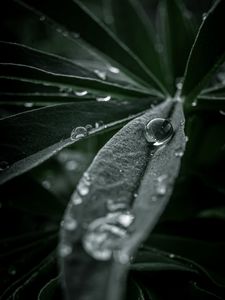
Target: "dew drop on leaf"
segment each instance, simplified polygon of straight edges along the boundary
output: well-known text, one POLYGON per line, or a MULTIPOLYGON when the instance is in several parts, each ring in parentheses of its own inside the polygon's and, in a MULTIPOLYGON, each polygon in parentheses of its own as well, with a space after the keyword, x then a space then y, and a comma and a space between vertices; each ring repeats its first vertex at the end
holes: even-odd
POLYGON ((99 120, 101 121, 97 121, 95 124, 95 128, 97 129, 102 126, 104 125, 103 121, 99 120))
POLYGON ((118 220, 119 224, 125 227, 126 227, 130 226, 133 222, 134 221, 134 217, 131 213, 127 212, 128 213, 122 213, 118 218, 118 220))
POLYGON ((75 95, 79 97, 85 96, 89 93, 85 90, 83 91, 75 91, 75 95))
POLYGON ((63 225, 66 230, 71 231, 76 229, 77 227, 77 221, 71 217, 67 217, 65 220, 63 225))
POLYGON ((145 130, 145 136, 147 141, 155 146, 159 146, 164 144, 168 142, 171 138, 173 135, 173 129, 172 125, 168 120, 161 118, 157 118, 153 119, 146 125, 145 130))
POLYGON ((30 102, 26 102, 24 105, 25 107, 30 108, 34 106, 34 103, 30 102))
POLYGON ((94 69, 94 72, 100 79, 105 80, 106 80, 106 76, 107 78, 106 73, 105 71, 101 71, 96 69, 95 71, 94 69))
POLYGON ((107 209, 110 211, 116 211, 120 210, 127 209, 127 204, 123 202, 116 202, 111 199, 108 199, 107 202, 107 209))
POLYGON ((121 71, 119 69, 115 67, 110 65, 109 67, 108 65, 108 70, 112 73, 117 74, 121 71))
POLYGON ((88 132, 92 130, 93 128, 94 127, 90 124, 88 124, 84 127, 86 128, 88 132))
POLYGON ((41 22, 45 21, 46 17, 45 16, 41 16, 40 19, 40 21, 43 21, 41 22))
POLYGON ((79 183, 77 188, 78 192, 81 196, 86 196, 89 192, 89 187, 91 183, 91 181, 88 173, 85 172, 79 183))
POLYGON ((74 193, 73 193, 71 197, 72 201, 73 204, 76 205, 80 205, 82 203, 82 199, 80 195, 76 192, 74 193))
POLYGON ((81 127, 77 127, 72 130, 71 135, 71 140, 74 140, 82 138, 86 136, 87 136, 88 133, 86 128, 84 127, 79 126, 81 127))
POLYGON ((112 96, 107 95, 109 96, 103 97, 98 97, 95 99, 99 102, 106 102, 110 101, 111 97, 112 96))
POLYGON ((157 179, 156 188, 156 192, 157 194, 162 196, 166 194, 167 187, 167 183, 166 180, 168 176, 165 174, 160 176, 157 179))
POLYGON ((175 156, 178 157, 182 157, 184 155, 184 151, 182 149, 179 149, 175 150, 175 156))
POLYGON ((69 171, 74 171, 77 167, 78 163, 74 160, 70 160, 65 163, 65 168, 69 171))
POLYGON ((196 107, 197 105, 197 101, 195 101, 197 100, 193 101, 191 105, 192 107, 196 107))
POLYGON ((62 244, 61 246, 60 244, 59 251, 59 256, 61 257, 65 257, 72 253, 72 247, 70 245, 62 244))

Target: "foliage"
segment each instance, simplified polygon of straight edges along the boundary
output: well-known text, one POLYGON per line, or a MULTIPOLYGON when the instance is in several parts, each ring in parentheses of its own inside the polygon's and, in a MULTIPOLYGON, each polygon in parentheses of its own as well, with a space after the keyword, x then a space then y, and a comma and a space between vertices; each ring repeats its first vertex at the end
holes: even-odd
POLYGON ((224 242, 225 216, 223 170, 225 143, 224 139, 225 115, 225 74, 224 70, 225 42, 221 29, 225 27, 225 1, 197 1, 161 0, 157 1, 117 0, 90 1, 68 0, 61 1, 11 0, 6 2, 1 15, 0 52, 0 126, 1 132, 0 165, 1 200, 0 205, 1 246, 0 255, 0 299, 82 299, 103 300, 123 299, 225 299, 224 242), (157 121, 152 128, 149 121, 157 121))

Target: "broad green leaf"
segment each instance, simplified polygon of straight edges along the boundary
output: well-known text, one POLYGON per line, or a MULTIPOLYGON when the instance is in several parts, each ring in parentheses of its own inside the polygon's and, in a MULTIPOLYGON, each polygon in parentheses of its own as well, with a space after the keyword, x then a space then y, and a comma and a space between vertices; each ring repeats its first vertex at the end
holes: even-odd
POLYGON ((154 31, 153 26, 150 19, 145 11, 139 2, 140 1, 132 0, 121 1, 119 0, 111 0, 109 7, 111 7, 111 11, 107 12, 113 16, 113 26, 119 39, 125 43, 137 56, 146 66, 149 70, 160 82, 165 84, 165 74, 163 74, 161 69, 159 53, 157 52, 156 41, 156 36, 154 36, 154 31))
POLYGON ((83 102, 77 102, 73 104, 65 104, 46 107, 26 112, 9 117, 0 120, 0 128, 2 133, 0 154, 1 166, 0 183, 4 182, 36 166, 66 146, 74 142, 70 137, 71 133, 74 128, 91 124, 93 127, 89 134, 95 134, 113 127, 119 126, 133 118, 135 114, 147 109, 153 103, 153 99, 143 99, 139 102, 131 100, 124 102, 119 102, 111 100, 109 102, 99 102, 95 101, 83 102), (97 128, 94 127, 97 123, 97 128))
POLYGON ((150 233, 164 209, 171 193, 174 181, 179 171, 181 152, 184 152, 185 140, 183 129, 184 121, 181 104, 169 100, 147 112, 140 117, 135 119, 122 128, 99 152, 78 185, 77 189, 72 196, 64 217, 64 223, 61 234, 61 240, 59 248, 63 273, 63 279, 68 299, 87 297, 94 299, 120 299, 123 292, 123 284, 125 279, 129 257, 135 253, 139 245, 150 233), (158 147, 146 141, 145 132, 146 123, 158 117, 171 119, 174 132, 167 144, 158 147))
POLYGON ((225 56, 225 39, 223 35, 221 35, 221 31, 225 26, 225 20, 224 16, 225 6, 225 2, 219 0, 215 2, 215 3, 204 18, 201 25, 192 48, 186 67, 182 91, 182 96, 186 97, 188 102, 193 100, 200 93, 202 89, 208 82, 211 76, 217 69, 224 60, 225 56))
POLYGON ((192 17, 190 13, 186 8, 183 2, 178 0, 160 0, 159 3, 159 16, 158 14, 159 36, 160 43, 159 45, 160 49, 162 66, 165 70, 164 75, 170 85, 170 91, 174 92, 176 80, 180 81, 185 69, 186 62, 194 39, 194 33, 193 22, 192 17))
POLYGON ((119 68, 120 68, 145 86, 150 87, 158 88, 158 83, 156 79, 152 77, 152 76, 140 61, 122 42, 118 40, 112 32, 99 20, 78 0, 70 1, 68 0, 64 1, 63 9, 67 16, 65 19, 61 12, 61 2, 50 0, 46 2, 33 1, 29 0, 24 1, 14 0, 19 4, 23 5, 32 10, 41 16, 46 15, 57 24, 63 26, 68 33, 77 33, 88 43, 94 47, 110 60, 114 65, 114 61, 119 68))

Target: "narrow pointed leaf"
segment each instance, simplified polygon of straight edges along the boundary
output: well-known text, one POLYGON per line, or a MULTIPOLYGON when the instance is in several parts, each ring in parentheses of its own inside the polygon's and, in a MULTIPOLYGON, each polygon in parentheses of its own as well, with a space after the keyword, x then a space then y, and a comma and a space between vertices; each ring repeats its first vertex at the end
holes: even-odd
POLYGON ((75 294, 77 300, 83 298, 101 300, 121 299, 124 282, 128 265, 129 257, 135 253, 139 245, 150 233, 164 209, 172 191, 174 181, 179 171, 181 153, 184 151, 185 143, 183 128, 184 119, 181 104, 169 100, 135 119, 122 128, 100 151, 78 185, 77 189, 72 196, 71 201, 65 214, 60 243, 59 252, 61 259, 63 274, 63 282, 68 299, 73 299, 75 294), (169 142, 161 147, 156 147, 145 139, 145 125, 154 118, 170 118, 174 132, 169 142), (77 226, 69 226, 74 223, 77 226))
POLYGON ((191 100, 187 100, 188 102, 193 100, 201 91, 203 87, 207 84, 211 76, 218 68, 225 58, 225 40, 224 35, 221 35, 221 31, 225 26, 225 20, 224 16, 225 6, 225 2, 219 0, 215 2, 215 3, 204 18, 197 35, 187 62, 182 91, 182 95, 191 100))
POLYGON ((124 42, 137 56, 146 66, 149 70, 156 78, 162 82, 164 81, 164 74, 162 74, 160 66, 160 59, 159 54, 156 47, 156 39, 153 32, 154 32, 153 26, 150 20, 145 11, 139 2, 140 1, 132 0, 121 1, 119 0, 111 0, 110 2, 111 12, 109 12, 113 17, 113 26, 115 27, 116 33, 120 40, 124 42))
POLYGON ((73 104, 65 104, 46 107, 26 112, 0 120, 0 129, 2 133, 1 141, 0 160, 4 162, 5 168, 1 171, 0 178, 0 182, 4 182, 13 177, 26 171, 39 164, 67 145, 74 143, 70 138, 71 133, 74 128, 91 124, 94 129, 90 134, 95 134, 101 131, 116 125, 123 124, 127 119, 132 118, 132 114, 139 113, 149 107, 154 99, 144 99, 140 102, 129 100, 124 104, 112 100, 108 103, 94 101, 84 102, 77 102, 73 104), (95 129, 95 123, 101 121, 105 125, 95 129))
POLYGON ((159 6, 159 24, 161 44, 161 48, 162 60, 168 59, 163 63, 168 64, 168 74, 164 74, 171 77, 170 81, 173 86, 171 91, 174 91, 176 79, 178 79, 183 76, 188 55, 191 49, 192 44, 194 40, 194 31, 190 13, 187 10, 184 4, 182 1, 174 0, 171 1, 167 0, 161 0, 159 6))
POLYGON ((21 4, 41 15, 46 15, 56 23, 63 26, 68 32, 79 33, 82 38, 83 39, 105 55, 110 59, 118 64, 121 68, 146 86, 152 86, 155 88, 159 85, 153 77, 148 72, 144 65, 137 58, 122 42, 118 40, 110 30, 105 27, 103 23, 94 16, 80 1, 76 0, 72 1, 66 0, 63 7, 67 17, 66 19, 61 13, 61 2, 59 1, 48 0, 47 2, 43 2, 30 0, 23 1, 15 0, 16 2, 21 4))

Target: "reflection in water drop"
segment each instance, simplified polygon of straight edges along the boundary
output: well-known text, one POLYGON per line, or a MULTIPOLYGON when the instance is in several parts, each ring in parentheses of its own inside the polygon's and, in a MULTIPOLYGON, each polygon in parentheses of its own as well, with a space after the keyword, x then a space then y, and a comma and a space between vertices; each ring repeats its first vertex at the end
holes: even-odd
POLYGON ((95 99, 99 102, 106 102, 110 101, 111 97, 112 96, 108 96, 104 97, 98 97, 95 99))
POLYGON ((125 212, 113 212, 115 213, 110 213, 106 215, 106 217, 99 218, 90 223, 87 231, 82 240, 83 246, 87 253, 94 258, 98 260, 109 260, 111 257, 113 252, 119 245, 122 239, 126 238, 128 235, 127 228, 130 226, 134 219, 134 216, 129 212, 123 213, 125 212))
POLYGON ((173 135, 173 129, 172 125, 168 120, 161 118, 157 118, 153 119, 146 125, 145 130, 145 136, 147 141, 155 146, 159 146, 164 144, 168 142, 171 138, 173 135))
POLYGON ((59 256, 63 258, 64 258, 71 254, 72 252, 72 247, 70 245, 62 244, 61 246, 60 244, 59 251, 59 256))
POLYGON ((87 136, 88 133, 86 128, 84 127, 79 126, 81 127, 77 127, 72 130, 71 135, 71 140, 74 140, 82 138, 86 136, 87 136))
POLYGON ((89 93, 85 90, 83 91, 75 91, 75 95, 81 97, 86 95, 89 93))
POLYGON ((96 69, 95 71, 94 69, 94 72, 100 79, 105 80, 106 80, 106 72, 105 71, 101 71, 96 69))

